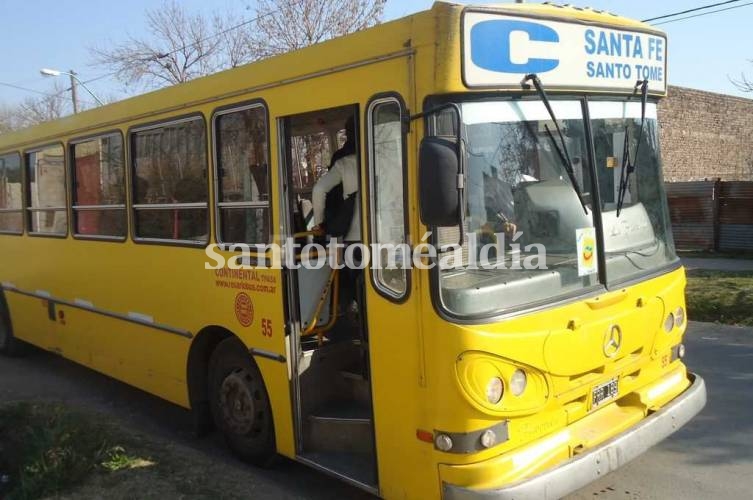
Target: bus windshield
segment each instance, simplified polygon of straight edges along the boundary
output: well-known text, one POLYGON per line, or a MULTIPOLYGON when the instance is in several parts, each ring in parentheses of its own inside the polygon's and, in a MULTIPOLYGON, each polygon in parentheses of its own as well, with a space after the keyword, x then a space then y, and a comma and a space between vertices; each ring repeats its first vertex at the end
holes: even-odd
POLYGON ((656 269, 677 260, 671 231, 667 201, 663 185, 656 103, 647 103, 644 131, 640 135, 641 105, 637 102, 594 101, 589 103, 589 113, 594 141, 595 161, 599 187, 604 231, 607 280, 609 284, 617 283, 656 269), (627 154, 633 155, 638 151, 638 157, 630 156, 635 169, 629 180, 624 197, 622 209, 618 216, 617 205, 626 132, 628 136, 627 154), (641 145, 636 144, 640 137, 641 145))
POLYGON ((630 152, 634 153, 640 125, 640 103, 608 101, 592 102, 588 107, 595 152, 595 168, 590 167, 588 138, 582 100, 552 100, 551 105, 563 133, 564 145, 554 132, 555 127, 543 103, 538 100, 486 100, 462 104, 466 178, 465 243, 456 249, 449 245, 458 241, 457 228, 439 228, 440 264, 439 278, 442 304, 450 314, 464 317, 490 315, 510 310, 528 308, 603 288, 599 280, 598 253, 605 252, 607 286, 660 268, 675 259, 661 177, 655 104, 649 102, 639 153, 620 215, 615 213, 626 130, 629 135, 630 152), (603 248, 598 248, 594 203, 600 203, 605 243, 603 248), (576 187, 572 184, 562 153, 569 155, 576 187), (599 186, 598 196, 592 191, 595 184, 599 186), (452 252, 453 259, 440 259, 452 252))

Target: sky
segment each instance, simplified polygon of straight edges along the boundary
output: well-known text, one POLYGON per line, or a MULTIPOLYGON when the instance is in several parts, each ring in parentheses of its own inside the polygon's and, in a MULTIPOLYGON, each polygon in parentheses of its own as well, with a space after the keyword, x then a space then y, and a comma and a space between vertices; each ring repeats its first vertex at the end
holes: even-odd
MULTIPOLYGON (((161 0, 96 1, 92 0, 0 0, 0 45, 3 49, 0 61, 0 104, 14 104, 36 93, 9 87, 5 83, 41 92, 51 92, 54 78, 40 76, 39 69, 46 68, 77 71, 83 81, 108 73, 107 69, 92 65, 89 48, 106 46, 144 33, 144 10, 159 7, 161 0)), ((729 81, 744 71, 753 79, 753 4, 724 12, 662 25, 669 38, 669 84, 753 98, 753 94, 743 94, 729 81)), ((576 5, 593 7, 637 19, 645 19, 713 3, 721 0, 566 0, 576 5)), ((254 0, 178 0, 190 10, 207 13, 231 10, 239 13, 239 22, 254 17, 254 0)), ((395 19, 430 7, 433 0, 387 0, 385 20, 395 19)), ((93 92, 104 97, 122 97, 133 92, 110 77, 89 84, 93 92)), ((92 98, 81 88, 80 99, 90 106, 92 98)), ((485 0, 475 0, 474 4, 493 3, 485 0)), ((535 4, 540 0, 528 0, 535 4)))

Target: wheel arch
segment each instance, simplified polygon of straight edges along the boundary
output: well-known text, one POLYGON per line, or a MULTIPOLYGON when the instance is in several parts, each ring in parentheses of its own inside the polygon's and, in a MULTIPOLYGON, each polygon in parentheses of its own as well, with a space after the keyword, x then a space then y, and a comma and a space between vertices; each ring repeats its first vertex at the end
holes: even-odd
POLYGON ((189 350, 186 369, 186 376, 190 408, 194 414, 195 425, 197 434, 202 435, 210 431, 213 425, 209 404, 208 385, 208 375, 209 361, 213 352, 219 343, 228 338, 233 337, 239 338, 232 332, 222 326, 214 325, 209 325, 200 330, 195 336, 189 350))

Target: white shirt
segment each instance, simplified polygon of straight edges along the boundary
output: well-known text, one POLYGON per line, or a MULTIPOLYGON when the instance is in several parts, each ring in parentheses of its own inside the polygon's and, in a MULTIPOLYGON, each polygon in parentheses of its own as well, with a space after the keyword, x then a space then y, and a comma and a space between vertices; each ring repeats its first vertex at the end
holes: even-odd
MULTIPOLYGON (((343 184, 343 200, 359 190, 359 176, 357 159, 355 155, 348 155, 338 160, 327 173, 318 180, 313 188, 312 199, 315 224, 319 225, 326 222, 324 218, 327 193, 339 184, 343 184)), ((360 200, 357 195, 356 199, 353 218, 348 232, 345 236, 344 241, 356 242, 361 240, 360 221, 360 200)))

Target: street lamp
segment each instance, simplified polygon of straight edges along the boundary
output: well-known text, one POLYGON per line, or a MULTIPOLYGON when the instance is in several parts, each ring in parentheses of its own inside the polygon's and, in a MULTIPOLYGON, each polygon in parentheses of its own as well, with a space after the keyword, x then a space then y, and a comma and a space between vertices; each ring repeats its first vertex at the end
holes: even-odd
POLYGON ((77 84, 80 84, 96 101, 100 106, 105 104, 77 77, 76 71, 71 70, 67 72, 48 68, 44 68, 39 71, 43 76, 56 77, 63 75, 70 76, 73 108, 74 114, 79 112, 78 111, 77 84))

